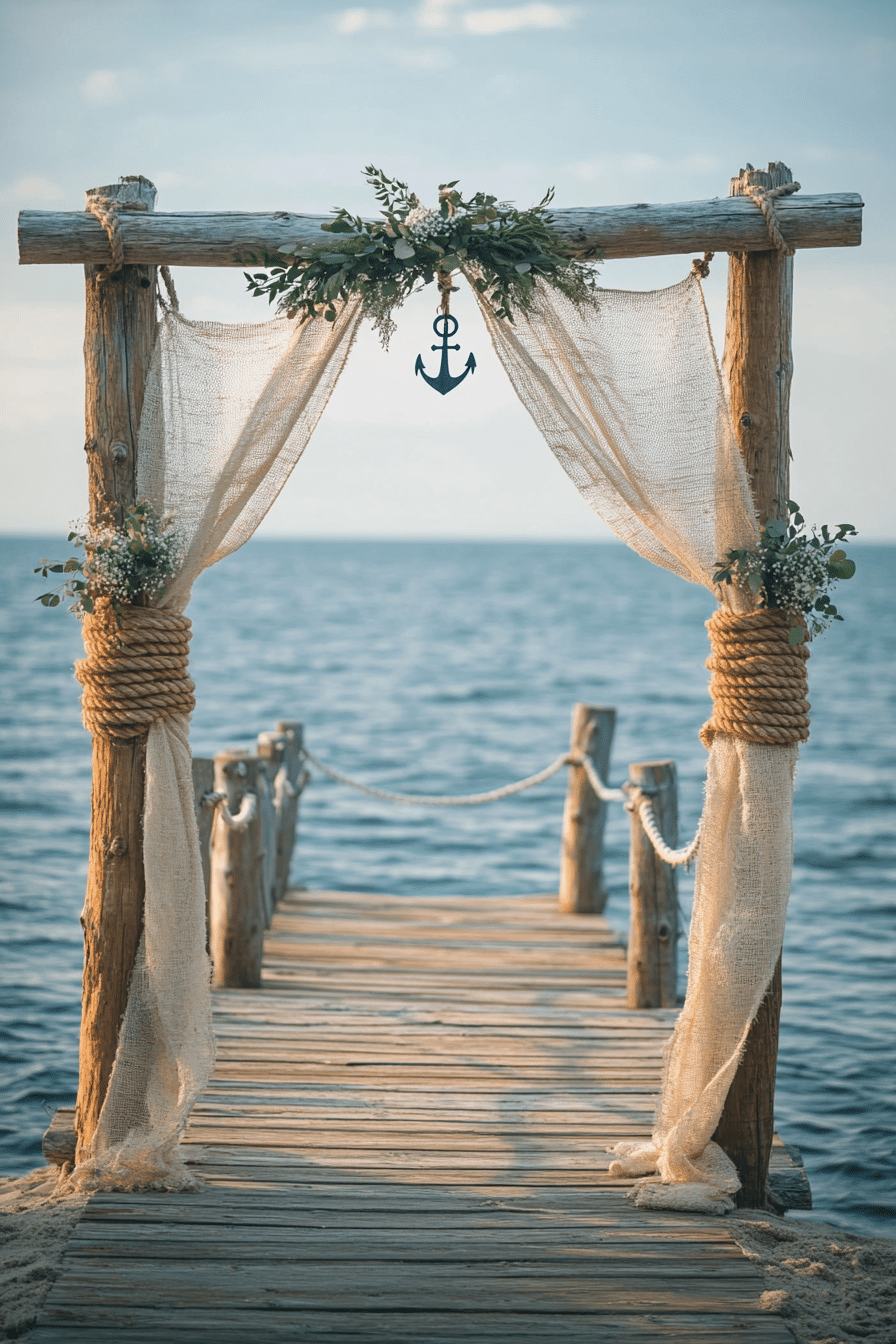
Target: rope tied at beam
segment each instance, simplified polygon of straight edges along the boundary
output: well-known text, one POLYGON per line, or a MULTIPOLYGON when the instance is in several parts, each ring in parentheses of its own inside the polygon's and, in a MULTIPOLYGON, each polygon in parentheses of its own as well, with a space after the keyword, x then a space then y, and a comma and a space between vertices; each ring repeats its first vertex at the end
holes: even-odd
POLYGON ((772 188, 766 188, 756 185, 749 185, 743 188, 743 194, 751 198, 762 211, 770 238, 775 248, 782 257, 793 257, 795 250, 784 237, 776 207, 776 201, 781 197, 790 195, 800 190, 800 182, 788 182, 772 188))
POLYGON ((810 726, 807 667, 809 651, 805 644, 791 645, 788 633, 798 619, 792 612, 765 609, 739 614, 720 607, 706 623, 711 643, 711 655, 705 665, 711 671, 710 692, 714 700, 712 716, 700 731, 700 739, 708 749, 717 733, 727 733, 742 740, 768 745, 790 745, 808 740, 810 726))
POLYGON ((84 616, 83 635, 87 658, 75 663, 75 675, 83 687, 82 706, 84 726, 95 735, 110 739, 128 740, 146 733, 153 722, 177 714, 190 714, 195 706, 194 685, 187 672, 192 623, 184 616, 149 608, 125 605, 117 617, 108 599, 97 599, 95 612, 84 616))
POLYGON ((106 231, 109 240, 111 256, 111 268, 103 275, 110 276, 119 273, 124 265, 124 245, 121 233, 119 215, 120 211, 148 211, 147 203, 138 201, 123 201, 96 193, 88 193, 85 206, 85 211, 94 215, 106 231))

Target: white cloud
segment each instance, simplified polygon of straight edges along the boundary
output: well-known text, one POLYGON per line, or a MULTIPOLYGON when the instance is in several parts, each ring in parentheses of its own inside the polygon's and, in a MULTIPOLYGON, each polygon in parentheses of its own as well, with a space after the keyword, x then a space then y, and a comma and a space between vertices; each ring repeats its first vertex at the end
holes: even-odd
POLYGON ((567 7, 537 3, 513 7, 476 10, 464 14, 462 18, 463 25, 467 32, 477 35, 493 35, 514 32, 529 28, 544 29, 568 27, 573 19, 574 11, 567 7))
POLYGON ((55 201, 64 198, 64 191, 45 177, 34 176, 23 178, 12 187, 12 194, 18 199, 36 201, 55 201))
POLYGON ((423 0, 417 15, 417 26, 425 28, 443 28, 449 25, 449 11, 466 0, 423 0))
POLYGON ((121 76, 116 72, 105 70, 98 70, 91 73, 81 85, 81 91, 84 97, 90 101, 102 104, 108 104, 121 101, 122 91, 122 86, 121 76))
POLYGON ((337 32, 346 35, 351 35, 369 28, 392 26, 395 22, 395 16, 391 11, 378 9, 353 8, 343 11, 336 23, 337 32))

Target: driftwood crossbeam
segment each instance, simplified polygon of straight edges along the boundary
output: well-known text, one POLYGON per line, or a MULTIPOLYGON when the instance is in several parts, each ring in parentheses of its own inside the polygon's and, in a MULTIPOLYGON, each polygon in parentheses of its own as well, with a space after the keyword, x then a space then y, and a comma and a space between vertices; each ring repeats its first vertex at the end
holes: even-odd
MULTIPOLYGON (((322 240, 322 217, 287 213, 154 213, 155 189, 145 178, 133 177, 94 190, 119 202, 124 266, 109 285, 110 243, 104 228, 89 212, 22 212, 19 226, 20 264, 84 264, 86 281, 86 430, 91 522, 119 525, 135 501, 137 438, 145 380, 156 335, 155 266, 239 266, 239 257, 322 240)), ((774 250, 765 219, 749 190, 782 187, 794 180, 786 165, 774 162, 761 172, 749 166, 731 181, 729 198, 665 205, 630 205, 553 211, 557 227, 572 254, 616 259, 698 252, 729 253, 724 364, 732 416, 760 521, 783 516, 788 496, 793 258, 774 250)), ((146 735, 126 741, 94 740, 90 863, 84 915, 85 963, 77 1120, 79 1156, 88 1151, 108 1083, 143 918, 144 884, 142 845, 146 735)), ((781 992, 781 962, 752 1028, 715 1137, 735 1163, 743 1183, 739 1204, 766 1207, 781 992)), ((859 246, 863 203, 856 193, 781 196, 774 204, 778 224, 789 249, 859 246)), ((598 849, 573 853, 565 838, 560 908, 572 914, 593 909, 591 887, 599 885, 598 849)), ((570 817, 597 816, 597 800, 586 780, 577 779, 570 817)), ((582 719, 573 730, 591 741, 600 724, 582 719)), ((664 923, 665 897, 653 911, 658 928, 664 923)), ((657 762, 643 769, 666 769, 669 763, 657 762)))
MULTIPOLYGON (((559 209, 552 211, 556 229, 572 253, 584 256, 600 253, 608 259, 633 258, 701 251, 728 252, 768 251, 769 238, 764 218, 752 199, 741 196, 672 204, 647 204, 559 209)), ((122 214, 121 226, 126 262, 137 265, 228 267, 241 264, 239 258, 297 244, 305 245, 322 242, 321 226, 329 217, 276 211, 268 213, 208 212, 122 214)), ((109 241, 100 223, 87 212, 23 211, 19 217, 19 264, 103 264, 109 262, 109 241)), ((782 231, 789 245, 797 249, 857 246, 861 243, 863 201, 855 192, 785 197, 776 204, 782 231)))

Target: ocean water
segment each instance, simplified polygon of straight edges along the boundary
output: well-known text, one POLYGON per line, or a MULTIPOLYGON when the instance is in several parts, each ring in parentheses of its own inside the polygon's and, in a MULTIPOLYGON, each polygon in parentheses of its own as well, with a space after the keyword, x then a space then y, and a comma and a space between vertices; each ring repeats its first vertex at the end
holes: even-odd
MULTIPOLYGON (((679 766, 681 839, 692 836, 700 811, 705 755, 696 734, 708 711, 705 630, 713 598, 613 544, 255 541, 202 577, 193 595, 193 672, 199 691, 192 736, 196 755, 244 745, 282 716, 303 720, 310 749, 349 774, 399 790, 456 793, 483 790, 536 771, 567 747, 570 709, 576 700, 613 705, 619 710, 612 777, 621 782, 630 761, 672 756, 679 766)), ((891 613, 896 547, 856 547, 859 574, 837 600, 848 618, 813 645, 810 669, 813 728, 797 774, 794 881, 784 962, 784 998, 777 1098, 777 1127, 804 1152, 816 1213, 858 1231, 896 1235, 896 1052, 893 1039, 896 888, 896 633, 891 613)), ((82 905, 89 819, 90 748, 80 721, 72 664, 81 649, 78 622, 30 600, 46 583, 30 573, 36 560, 65 551, 57 540, 0 538, 3 773, 0 777, 0 913, 2 917, 0 1172, 20 1173, 40 1160, 40 1137, 55 1106, 72 1103, 76 1086, 82 905)), ((464 893, 482 896, 555 890, 565 778, 561 775, 540 788, 486 808, 440 811, 390 806, 318 778, 305 794, 292 878, 306 885, 408 894, 464 893)), ((617 806, 607 829, 608 919, 622 932, 627 924, 627 817, 617 806)), ((685 875, 680 890, 685 910, 692 895, 685 875)))

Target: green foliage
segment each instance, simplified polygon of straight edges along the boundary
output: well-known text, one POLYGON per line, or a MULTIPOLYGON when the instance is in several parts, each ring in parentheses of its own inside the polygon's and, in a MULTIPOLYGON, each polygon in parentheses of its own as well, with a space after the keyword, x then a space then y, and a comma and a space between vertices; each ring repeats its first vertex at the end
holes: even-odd
POLYGON ((788 501, 788 520, 769 520, 762 529, 757 550, 730 550, 724 561, 718 562, 713 578, 716 584, 736 584, 749 590, 758 608, 789 610, 804 615, 806 630, 802 624, 792 626, 789 633, 790 642, 795 645, 802 644, 807 628, 810 638, 826 629, 832 621, 844 619, 830 600, 829 590, 836 582, 853 578, 857 565, 838 544, 857 534, 853 525, 839 524, 833 536, 826 525, 807 534, 805 520, 796 502, 788 501))
POLYGON ((567 255, 553 229, 549 210, 553 189, 533 208, 522 212, 480 191, 465 201, 454 181, 439 185, 439 207, 426 209, 406 185, 370 165, 364 170, 379 202, 382 219, 367 222, 341 208, 320 228, 335 237, 333 242, 281 248, 279 257, 266 254, 240 259, 240 264, 265 266, 266 270, 244 273, 251 293, 277 305, 277 310, 305 320, 321 313, 328 322, 336 319, 336 304, 359 294, 365 315, 371 318, 385 346, 394 330, 392 313, 415 289, 461 269, 491 306, 497 317, 513 322, 513 312, 531 310, 539 278, 561 291, 575 303, 585 302, 595 290, 595 267, 567 255))
POLYGON ((180 556, 180 543, 171 517, 160 518, 147 501, 141 501, 127 512, 123 532, 110 528, 94 529, 81 525, 68 534, 68 541, 86 552, 83 558, 71 557, 60 564, 43 559, 34 571, 45 577, 52 573, 69 575, 55 590, 39 595, 36 600, 46 607, 58 607, 64 599, 73 599, 70 610, 80 617, 94 611, 98 597, 108 597, 116 614, 120 616, 123 605, 135 603, 147 597, 155 601, 165 593, 164 585, 176 571, 180 556))

